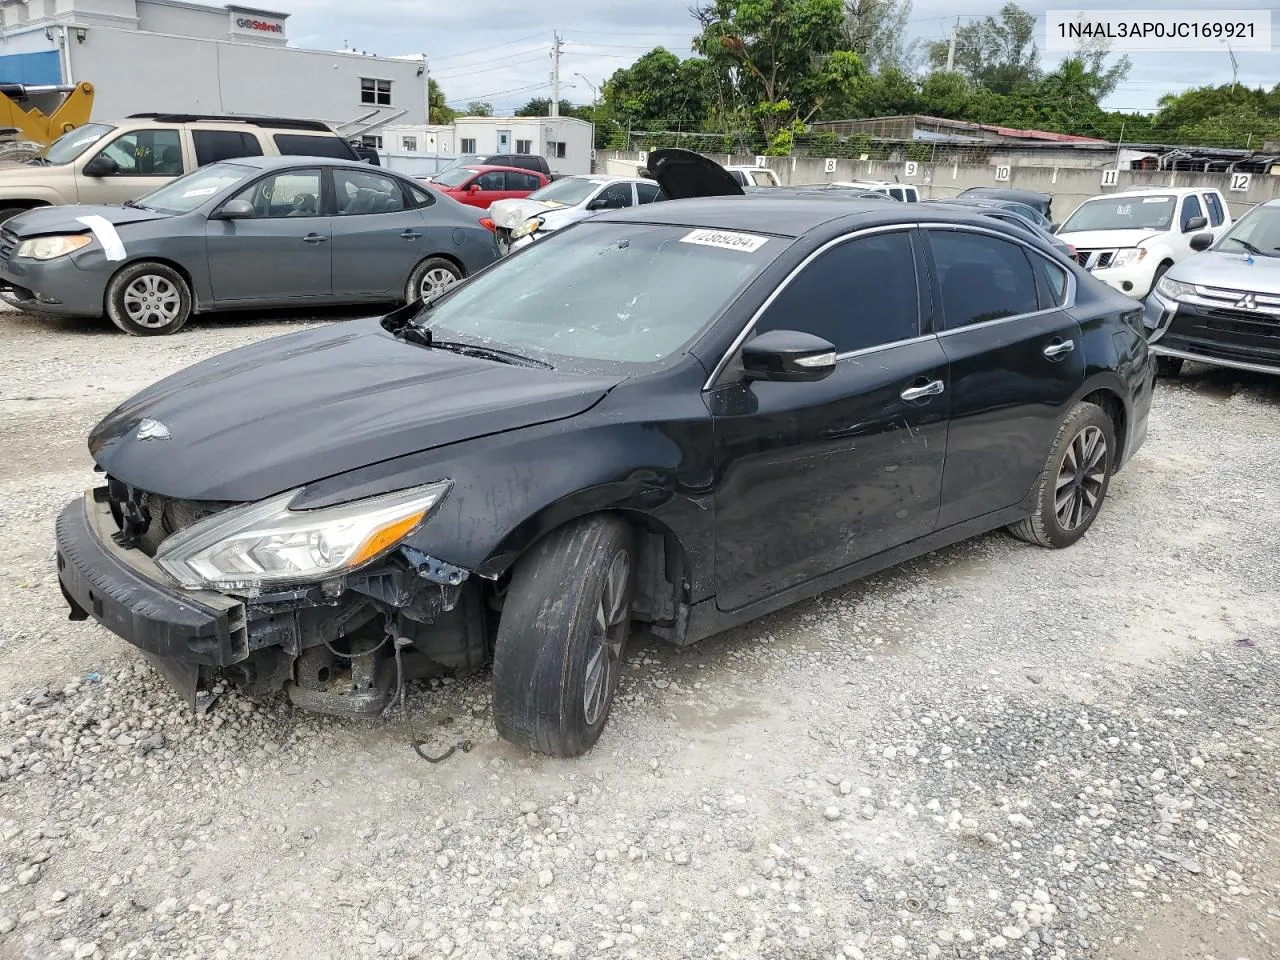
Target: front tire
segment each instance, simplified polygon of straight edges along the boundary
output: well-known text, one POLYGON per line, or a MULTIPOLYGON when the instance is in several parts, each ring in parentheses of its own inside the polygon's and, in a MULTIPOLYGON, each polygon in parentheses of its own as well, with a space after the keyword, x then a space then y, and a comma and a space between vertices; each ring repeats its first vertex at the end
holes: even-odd
POLYGON ((166 264, 154 262, 142 262, 123 268, 109 282, 105 297, 107 315, 118 329, 133 336, 156 336, 174 334, 184 326, 192 313, 193 299, 189 284, 179 272, 166 264))
POLYGON ((415 267, 406 283, 405 296, 406 303, 429 299, 441 293, 450 286, 463 278, 463 271, 455 264, 448 260, 438 257, 432 257, 424 260, 415 267))
POLYGON ((1058 549, 1069 547, 1083 537, 1096 518, 1105 498, 1117 454, 1114 424, 1105 411, 1093 403, 1080 402, 1071 412, 1061 425, 1035 490, 1035 509, 1031 516, 1010 526, 1008 531, 1020 539, 1041 546, 1058 549))
POLYGON ((630 626, 630 608, 634 569, 631 532, 624 522, 612 517, 593 517, 574 523, 550 534, 522 557, 512 576, 498 628, 493 668, 494 718, 499 735, 511 743, 555 757, 573 757, 587 752, 597 742, 610 713, 630 626))

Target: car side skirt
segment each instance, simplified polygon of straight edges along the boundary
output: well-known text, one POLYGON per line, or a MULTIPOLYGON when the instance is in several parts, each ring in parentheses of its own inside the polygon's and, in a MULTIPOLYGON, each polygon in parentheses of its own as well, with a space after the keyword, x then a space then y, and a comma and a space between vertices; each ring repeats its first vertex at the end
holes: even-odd
POLYGON ((677 641, 679 645, 689 645, 794 604, 934 551, 1017 522, 1032 513, 1032 498, 1030 494, 1021 504, 957 524, 844 567, 769 597, 729 611, 718 609, 714 597, 692 605, 684 636, 677 641))

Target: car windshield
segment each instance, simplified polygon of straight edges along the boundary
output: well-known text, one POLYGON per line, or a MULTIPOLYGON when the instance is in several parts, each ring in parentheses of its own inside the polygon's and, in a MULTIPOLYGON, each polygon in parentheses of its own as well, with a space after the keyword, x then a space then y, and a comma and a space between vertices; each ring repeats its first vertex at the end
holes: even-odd
POLYGON ((1148 195, 1144 196, 1114 197, 1085 201, 1063 224, 1060 233, 1115 230, 1165 230, 1171 225, 1178 198, 1172 195, 1148 195))
POLYGON ((438 175, 465 165, 474 164, 480 161, 481 156, 477 154, 466 154, 455 158, 439 170, 437 174, 438 175))
POLYGON ((528 199, 538 201, 561 204, 565 206, 574 206, 584 201, 602 185, 605 181, 581 178, 565 178, 551 183, 529 195, 528 199))
POLYGON ((458 167, 447 171, 434 178, 431 182, 437 186, 448 187, 454 187, 459 186, 464 183, 474 175, 475 170, 467 167, 458 167))
POLYGON ((254 172, 252 168, 228 162, 219 162, 199 169, 168 184, 136 201, 134 205, 166 213, 177 214, 187 213, 206 203, 210 198, 243 180, 254 172))
POLYGON ((1237 221, 1218 244, 1217 248, 1227 252, 1236 252, 1247 251, 1251 253, 1274 257, 1280 255, 1280 207, 1266 206, 1258 206, 1237 221))
POLYGON ((79 157, 93 144, 97 142, 114 129, 110 124, 89 123, 76 128, 62 135, 34 158, 35 162, 55 165, 69 163, 79 157))
POLYGON ((478 276, 434 303, 420 321, 439 340, 458 340, 504 349, 559 367, 584 372, 638 373, 653 369, 683 352, 739 292, 789 245, 792 240, 735 232, 660 225, 585 222, 536 244, 478 276))

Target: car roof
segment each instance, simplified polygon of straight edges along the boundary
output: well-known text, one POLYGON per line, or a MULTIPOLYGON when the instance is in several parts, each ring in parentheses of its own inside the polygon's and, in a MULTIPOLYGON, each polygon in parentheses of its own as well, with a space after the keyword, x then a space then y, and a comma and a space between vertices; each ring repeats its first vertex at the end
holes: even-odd
POLYGON ((521 167, 515 167, 507 165, 491 164, 478 164, 469 163, 459 165, 474 172, 508 171, 526 174, 533 174, 538 175, 539 171, 521 167))
POLYGON ((777 199, 746 195, 674 200, 597 215, 592 222, 634 222, 763 233, 797 238, 833 220, 857 218, 859 225, 910 224, 926 220, 989 226, 993 219, 961 209, 944 211, 920 210, 920 205, 855 198, 839 202, 819 197, 791 196, 777 199))
POLYGON ((1174 195, 1179 197, 1207 192, 1217 192, 1217 188, 1208 186, 1192 186, 1160 187, 1152 186, 1125 191, 1096 195, 1083 202, 1099 199, 1138 197, 1157 195, 1174 195))
POLYGON ((264 170, 295 166, 313 167, 318 165, 351 168, 371 172, 383 173, 396 173, 381 167, 375 167, 363 161, 324 157, 310 157, 298 155, 274 155, 263 156, 228 158, 224 163, 264 170))

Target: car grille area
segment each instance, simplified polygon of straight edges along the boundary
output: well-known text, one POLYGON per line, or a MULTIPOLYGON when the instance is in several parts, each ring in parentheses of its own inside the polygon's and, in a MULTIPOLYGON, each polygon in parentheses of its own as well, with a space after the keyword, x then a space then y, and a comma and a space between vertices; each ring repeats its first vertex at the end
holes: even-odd
POLYGON ((1087 269, 1105 268, 1111 264, 1117 252, 1115 249, 1100 250, 1096 249, 1081 249, 1077 248, 1074 257, 1079 264, 1087 269))
POLYGON ((186 500, 167 497, 139 489, 108 476, 106 486, 95 491, 95 498, 108 504, 117 527, 114 538, 119 545, 128 549, 138 549, 148 556, 154 556, 161 544, 171 535, 230 506, 226 503, 186 500))
POLYGON ((1268 364, 1280 364, 1280 316, 1267 312, 1183 303, 1179 307, 1160 342, 1206 356, 1268 364))
POLYGON ((17 234, 7 228, 0 231, 0 261, 7 261, 13 254, 16 250, 19 244, 19 240, 17 234))

